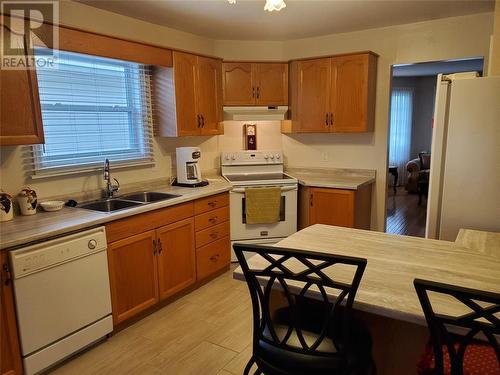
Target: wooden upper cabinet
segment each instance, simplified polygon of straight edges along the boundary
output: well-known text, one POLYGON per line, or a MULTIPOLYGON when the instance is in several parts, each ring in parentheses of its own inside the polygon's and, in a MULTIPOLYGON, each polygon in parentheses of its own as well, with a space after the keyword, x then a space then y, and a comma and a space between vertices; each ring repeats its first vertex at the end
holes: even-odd
POLYGON ((155 244, 156 238, 155 231, 153 230, 139 234, 108 244, 108 257, 114 326, 122 322, 157 303, 159 299, 158 288, 158 271, 156 257, 156 248, 155 244))
POLYGON ((288 64, 284 63, 257 63, 259 64, 254 64, 256 92, 256 104, 261 105, 288 105, 288 64))
POLYGON ((375 101, 376 56, 370 54, 362 54, 358 55, 349 55, 332 58, 332 90, 331 101, 332 131, 337 132, 362 132, 373 130, 375 101))
POLYGON ((283 132, 297 133, 336 132, 365 132, 372 131, 374 126, 375 96, 377 60, 377 55, 371 52, 367 52, 308 60, 293 61, 290 68, 291 76, 290 80, 291 94, 291 122, 282 128, 283 132))
POLYGON ((22 369, 20 349, 17 331, 17 326, 15 312, 11 277, 8 271, 7 251, 0 252, 0 344, 0 375, 21 375, 22 369))
POLYGON ((252 64, 243 62, 239 63, 227 63, 223 62, 223 85, 224 105, 230 106, 247 105, 253 105, 254 101, 255 91, 252 78, 252 64))
POLYGON ((159 290, 160 300, 170 296, 192 284, 196 281, 196 264, 195 247, 194 224, 194 218, 190 218, 157 229, 158 264, 159 290))
POLYGON ((173 51, 173 67, 155 67, 153 75, 153 87, 154 93, 156 122, 155 135, 167 137, 205 135, 212 135, 221 134, 222 130, 220 123, 222 119, 222 65, 221 60, 199 56, 183 52, 173 51))
POLYGON ((279 105, 288 105, 288 63, 262 63, 240 62, 224 62, 223 70, 224 105, 228 106, 279 105))
POLYGON ((198 113, 202 116, 201 131, 201 135, 215 135, 220 134, 220 128, 219 124, 222 118, 222 63, 220 60, 203 57, 198 57, 197 95, 198 113))
POLYGON ((197 56, 184 53, 173 52, 173 56, 175 91, 175 97, 177 124, 177 132, 179 136, 183 136, 198 135, 200 130, 198 118, 196 89, 197 73, 197 56))
MULTIPOLYGON (((12 145, 35 144, 44 143, 44 138, 40 104, 39 100, 37 79, 35 70, 12 70, 0 69, 0 145, 12 145)), ((26 51, 26 44, 24 38, 21 37, 12 39, 26 51)), ((6 34, 7 39, 10 35, 9 30, 2 24, 3 30, 6 34)))
POLYGON ((331 64, 330 59, 316 59, 311 60, 292 62, 292 71, 294 75, 295 82, 292 88, 292 121, 298 125, 298 132, 329 132, 328 115, 330 105, 331 79, 331 64))

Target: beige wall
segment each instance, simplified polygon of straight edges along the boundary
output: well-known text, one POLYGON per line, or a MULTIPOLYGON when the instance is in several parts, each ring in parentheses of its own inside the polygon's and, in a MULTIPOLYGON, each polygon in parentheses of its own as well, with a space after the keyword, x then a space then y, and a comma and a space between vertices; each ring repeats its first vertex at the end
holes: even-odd
POLYGON ((372 214, 372 229, 384 230, 384 221, 386 194, 385 190, 386 182, 388 119, 391 65, 401 63, 409 63, 475 56, 485 56, 487 62, 489 47, 489 37, 492 31, 492 14, 479 14, 384 28, 291 41, 285 43, 285 52, 288 58, 293 58, 363 50, 371 50, 379 54, 377 79, 375 132, 370 134, 307 135, 284 136, 283 145, 288 164, 294 166, 309 166, 317 164, 322 159, 324 152, 328 153, 328 162, 322 164, 334 167, 371 168, 377 170, 377 179, 373 197, 372 214))
POLYGON ((495 6, 494 21, 494 32, 491 39, 491 62, 489 74, 492 75, 500 75, 500 0, 496 0, 495 6))
MULTIPOLYGON (((375 132, 366 134, 308 135, 280 136, 276 124, 259 129, 259 140, 274 138, 273 145, 282 146, 289 166, 314 166, 376 169, 378 174, 372 209, 372 227, 383 231, 384 225, 387 142, 390 70, 392 64, 475 56, 488 56, 490 36, 492 32, 493 14, 483 14, 445 19, 406 25, 283 42, 241 42, 215 41, 140 21, 72 2, 61 2, 61 21, 65 24, 107 34, 201 53, 214 54, 230 59, 277 60, 363 50, 372 50, 379 54, 375 132), (328 161, 322 161, 326 154, 328 161)), ((235 139, 241 135, 241 126, 232 128, 228 123, 225 137, 190 137, 182 139, 155 139, 154 147, 157 164, 154 168, 139 168, 117 171, 115 175, 123 184, 171 176, 172 155, 177 147, 186 145, 202 147, 203 156, 202 169, 217 168, 218 152, 235 143, 227 140, 235 139)), ((100 174, 90 174, 77 177, 56 178, 48 180, 32 180, 27 177, 22 164, 23 147, 1 147, 0 164, 1 188, 14 194, 24 185, 29 184, 39 191, 41 197, 73 193, 104 186, 100 174)))

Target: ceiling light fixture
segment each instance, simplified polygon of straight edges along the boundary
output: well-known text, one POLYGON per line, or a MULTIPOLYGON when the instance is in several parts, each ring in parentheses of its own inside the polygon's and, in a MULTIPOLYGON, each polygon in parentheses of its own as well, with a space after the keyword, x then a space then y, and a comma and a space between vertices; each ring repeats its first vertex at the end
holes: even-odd
MULTIPOLYGON (((264 10, 271 12, 274 11, 279 11, 287 6, 284 0, 266 0, 265 7, 264 5, 264 10)), ((229 0, 227 1, 231 4, 236 4, 236 0, 229 0)))
POLYGON ((284 8, 286 7, 286 2, 285 4, 284 0, 266 0, 266 3, 264 7, 264 10, 271 12, 274 11, 279 11, 284 8))

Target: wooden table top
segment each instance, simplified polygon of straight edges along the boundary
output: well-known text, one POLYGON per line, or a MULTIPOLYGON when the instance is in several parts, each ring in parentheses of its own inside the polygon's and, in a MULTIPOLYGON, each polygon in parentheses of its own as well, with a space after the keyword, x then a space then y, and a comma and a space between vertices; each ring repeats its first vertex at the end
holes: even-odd
MULTIPOLYGON (((325 225, 315 225, 304 229, 279 242, 276 246, 366 258, 367 264, 354 304, 356 309, 399 320, 425 325, 425 319, 413 285, 413 279, 418 278, 500 293, 500 257, 495 257, 466 248, 459 243, 388 234, 379 232, 329 226, 325 225)), ((437 312, 455 314, 470 312, 463 305, 447 297, 435 295, 430 297, 437 312)), ((248 260, 251 267, 268 265, 261 257, 255 257, 248 260)), ((241 268, 237 267, 233 275, 234 279, 244 280, 241 268)), ((334 275, 340 279, 347 277, 347 273, 342 275, 343 270, 337 270, 334 275)))

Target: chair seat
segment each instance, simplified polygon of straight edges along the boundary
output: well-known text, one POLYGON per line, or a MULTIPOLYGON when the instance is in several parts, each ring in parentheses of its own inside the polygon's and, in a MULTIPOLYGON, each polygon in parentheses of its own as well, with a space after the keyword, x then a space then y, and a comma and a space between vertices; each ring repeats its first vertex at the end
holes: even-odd
MULTIPOLYGON (((500 366, 493 348, 491 345, 478 341, 468 345, 464 357, 463 368, 464 370, 463 375, 500 375, 500 366)), ((434 353, 432 344, 428 344, 417 366, 418 374, 421 375, 433 375, 435 364, 434 353)), ((451 375, 450 362, 447 347, 443 346, 444 375, 451 375)), ((455 347, 458 348, 458 343, 455 347)))
MULTIPOLYGON (((343 340, 339 338, 334 339, 337 346, 343 348, 342 352, 336 355, 336 348, 331 338, 325 338, 314 355, 309 355, 292 350, 300 347, 297 336, 293 333, 287 342, 288 348, 284 349, 264 340, 259 340, 254 347, 254 354, 256 361, 260 364, 259 368, 273 369, 273 373, 277 374, 300 375, 309 374, 320 375, 324 374, 335 375, 339 374, 352 375, 369 374, 373 363, 371 355, 372 343, 371 336, 367 328, 362 322, 351 319, 349 339, 343 340), (318 352, 324 354, 318 356, 318 352)), ((310 303, 307 308, 301 313, 301 332, 309 346, 313 343, 321 330, 321 320, 317 312, 310 303)), ((274 328, 280 338, 285 336, 287 324, 282 327, 278 324, 280 321, 288 323, 289 317, 288 308, 282 308, 276 312, 274 328)), ((268 329, 264 336, 269 336, 268 329)))

